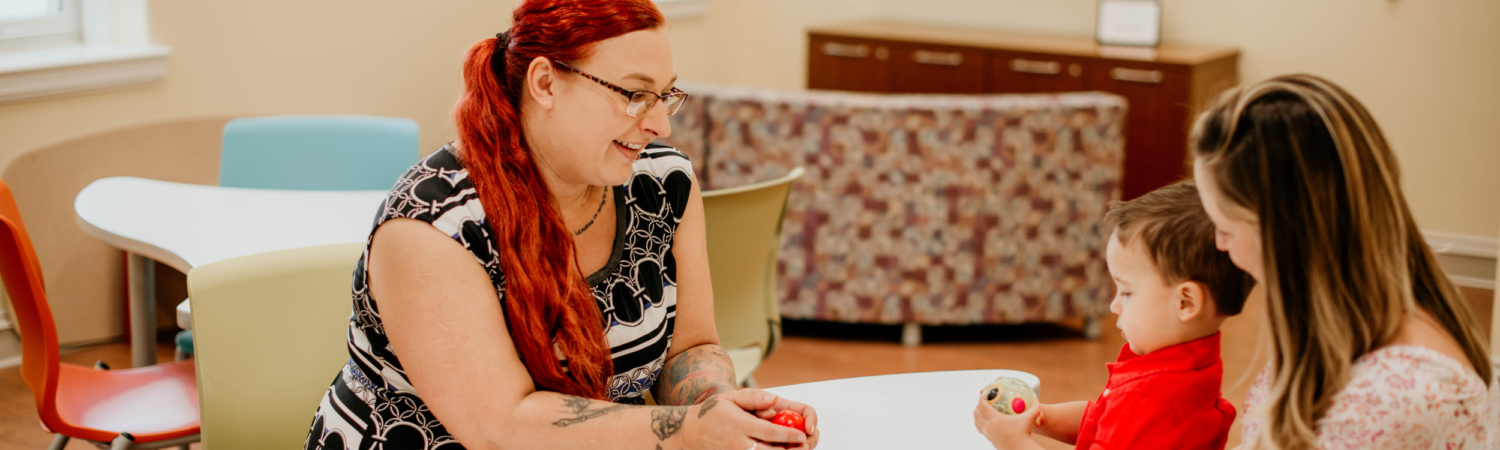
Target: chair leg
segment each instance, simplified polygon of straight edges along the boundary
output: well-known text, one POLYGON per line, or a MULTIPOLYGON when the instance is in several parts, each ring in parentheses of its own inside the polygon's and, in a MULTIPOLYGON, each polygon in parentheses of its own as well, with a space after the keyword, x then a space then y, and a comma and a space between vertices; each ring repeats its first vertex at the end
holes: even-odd
POLYGON ((63 450, 66 446, 70 439, 69 437, 61 434, 57 434, 52 442, 49 447, 49 450, 63 450))
POLYGON ((134 444, 133 437, 128 433, 122 433, 111 441, 110 450, 126 450, 134 444))
POLYGON ((1089 316, 1084 318, 1083 326, 1082 330, 1086 340, 1091 341, 1097 341, 1101 339, 1102 335, 1102 326, 1101 317, 1097 316, 1089 316))
POLYGON ((922 332, 921 325, 916 322, 908 322, 903 325, 902 340, 902 345, 908 347, 917 347, 922 345, 922 332))
POLYGON ((174 361, 183 361, 186 357, 186 353, 180 348, 174 349, 174 361))

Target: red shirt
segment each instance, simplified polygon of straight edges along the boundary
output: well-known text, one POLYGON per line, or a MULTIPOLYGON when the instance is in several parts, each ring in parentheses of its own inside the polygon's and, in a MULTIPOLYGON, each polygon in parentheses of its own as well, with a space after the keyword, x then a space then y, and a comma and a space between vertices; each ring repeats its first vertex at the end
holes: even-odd
POLYGON ((1223 370, 1220 355, 1220 335, 1216 334, 1158 350, 1145 355, 1135 355, 1126 343, 1115 363, 1108 364, 1110 375, 1106 388, 1100 396, 1086 408, 1077 439, 1076 450, 1165 449, 1223 449, 1236 414, 1234 407, 1222 397, 1220 390, 1223 370))

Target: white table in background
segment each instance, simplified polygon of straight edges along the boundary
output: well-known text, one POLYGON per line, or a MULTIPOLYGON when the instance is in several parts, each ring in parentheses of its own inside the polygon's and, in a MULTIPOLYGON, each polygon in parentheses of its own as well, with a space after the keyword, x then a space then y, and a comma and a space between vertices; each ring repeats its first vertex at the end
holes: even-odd
POLYGON ((127 252, 133 364, 137 367, 155 364, 155 330, 154 259, 184 273, 201 265, 247 255, 294 248, 365 241, 387 191, 303 191, 235 188, 170 182, 131 177, 115 177, 96 180, 80 192, 74 201, 78 224, 87 234, 127 252))
POLYGON ((843 379, 793 385, 764 389, 779 396, 810 405, 818 412, 819 450, 942 449, 992 450, 993 446, 974 429, 972 413, 983 388, 997 377, 1006 376, 1022 379, 1039 391, 1039 378, 1028 373, 1008 370, 969 370, 902 374, 843 379))

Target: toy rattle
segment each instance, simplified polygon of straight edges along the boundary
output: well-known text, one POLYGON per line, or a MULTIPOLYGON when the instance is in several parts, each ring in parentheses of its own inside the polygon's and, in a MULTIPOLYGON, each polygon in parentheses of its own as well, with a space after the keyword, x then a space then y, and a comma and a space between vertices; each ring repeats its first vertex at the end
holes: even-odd
POLYGON ((1022 380, 1010 377, 1000 377, 985 386, 981 392, 982 398, 999 412, 1005 414, 1020 414, 1038 405, 1038 397, 1034 390, 1022 380))

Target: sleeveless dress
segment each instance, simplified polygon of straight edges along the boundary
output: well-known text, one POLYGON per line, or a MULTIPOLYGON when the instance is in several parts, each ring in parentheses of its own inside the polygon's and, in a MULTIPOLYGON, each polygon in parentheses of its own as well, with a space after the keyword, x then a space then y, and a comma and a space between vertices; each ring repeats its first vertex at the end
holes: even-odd
MULTIPOLYGON (((688 157, 672 148, 653 144, 644 149, 626 186, 613 186, 617 223, 612 255, 604 268, 586 278, 605 322, 601 328, 611 349, 614 371, 607 388, 610 401, 641 405, 662 369, 671 341, 676 312, 675 262, 671 252, 675 230, 687 204, 694 178, 688 157)), ((348 332, 349 359, 322 398, 305 442, 305 449, 439 449, 450 450, 463 448, 434 416, 405 376, 399 357, 393 351, 383 329, 378 304, 369 291, 369 240, 353 275, 352 310, 348 332)), ((406 171, 390 192, 371 229, 394 217, 424 221, 461 243, 487 272, 504 305, 504 276, 500 268, 497 250, 479 198, 454 148, 446 145, 406 171)))
MULTIPOLYGON (((1315 422, 1316 448, 1322 450, 1500 449, 1500 375, 1487 384, 1464 364, 1438 352, 1420 346, 1398 345, 1374 350, 1356 359, 1351 369, 1351 379, 1340 392, 1333 396, 1331 408, 1315 422)), ((1273 374, 1267 365, 1247 392, 1241 444, 1247 447, 1265 425, 1266 418, 1260 408, 1268 399, 1273 374)))

